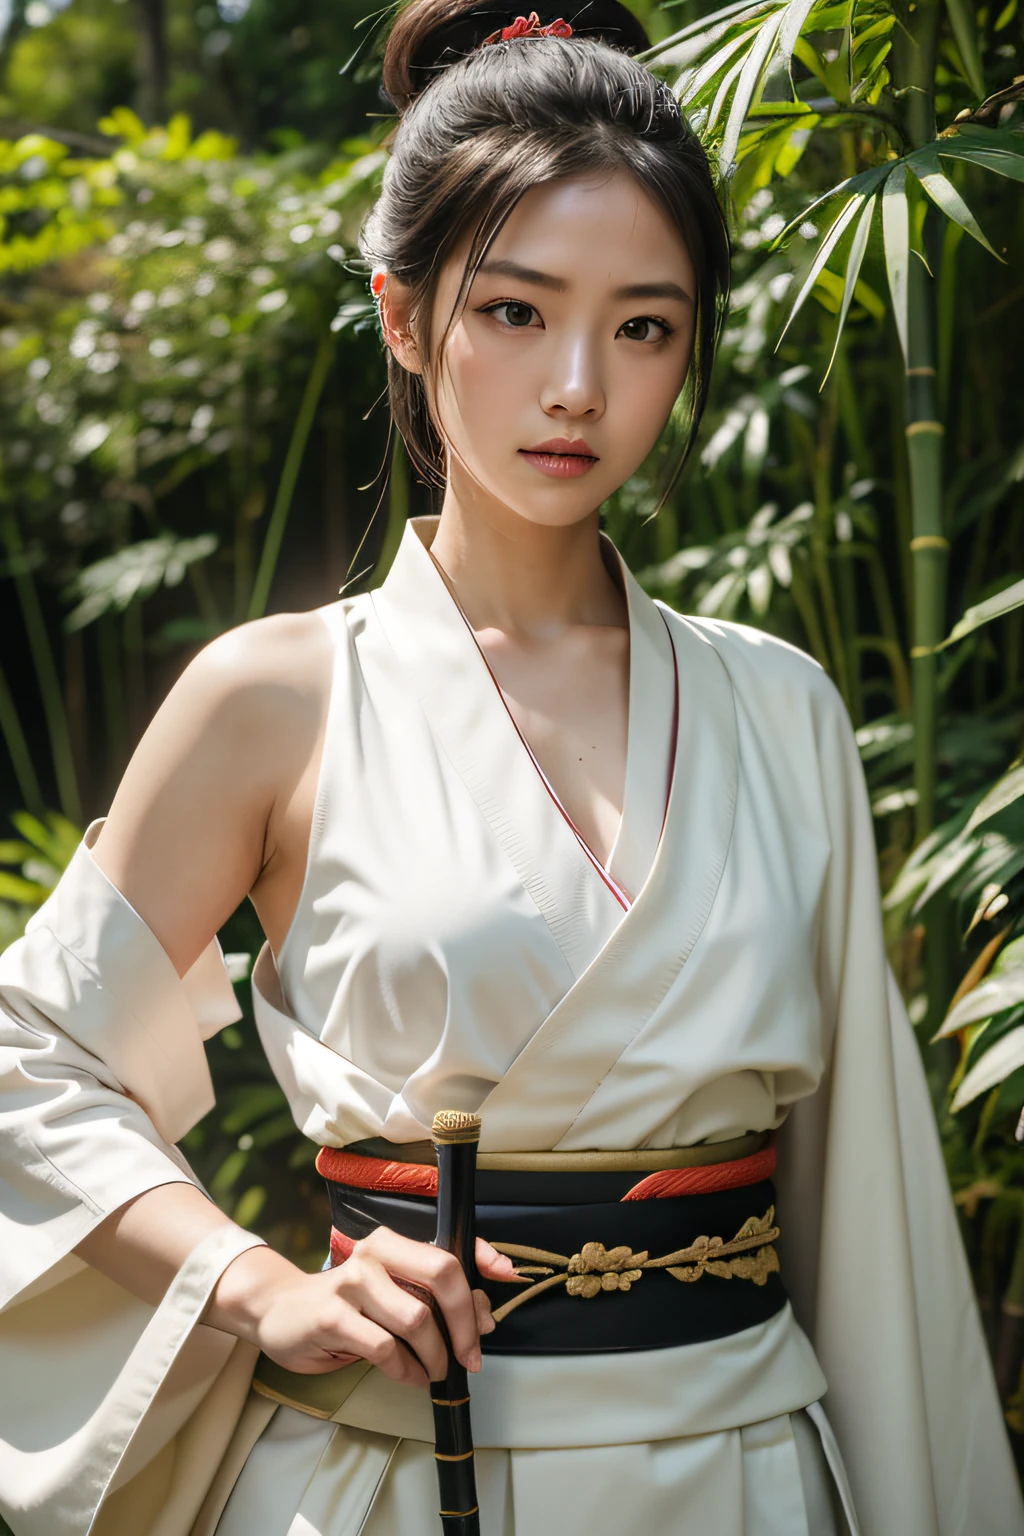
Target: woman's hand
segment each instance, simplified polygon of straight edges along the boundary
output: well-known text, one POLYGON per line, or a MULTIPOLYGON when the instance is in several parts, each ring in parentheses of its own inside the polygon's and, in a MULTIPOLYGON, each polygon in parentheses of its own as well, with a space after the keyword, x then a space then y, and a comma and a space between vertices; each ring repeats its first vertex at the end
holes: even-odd
MULTIPOLYGON (((471 1292, 459 1260, 429 1244, 413 1241, 382 1226, 356 1245, 348 1260, 332 1270, 309 1275, 269 1249, 257 1247, 239 1256, 222 1274, 204 1321, 254 1341, 273 1361, 306 1375, 326 1373, 358 1359, 366 1359, 395 1381, 415 1386, 443 1378, 448 1367, 445 1346, 428 1304, 396 1285, 393 1275, 425 1287, 433 1294, 445 1320, 457 1358, 470 1372, 481 1369, 480 1336, 495 1327, 484 1292, 471 1292)), ((481 1273, 494 1280, 511 1280, 514 1271, 510 1260, 479 1239, 475 1259, 481 1273)))

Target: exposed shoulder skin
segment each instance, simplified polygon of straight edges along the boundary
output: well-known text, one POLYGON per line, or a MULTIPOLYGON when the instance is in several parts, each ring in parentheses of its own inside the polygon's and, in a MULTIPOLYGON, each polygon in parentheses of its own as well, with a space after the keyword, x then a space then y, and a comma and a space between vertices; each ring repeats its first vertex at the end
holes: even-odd
POLYGON ((282 615, 242 625, 209 644, 188 666, 156 714, 130 762, 93 851, 94 858, 159 939, 181 975, 189 968, 247 893, 251 895, 272 946, 279 947, 294 911, 303 877, 332 677, 333 642, 321 617, 315 612, 282 615))

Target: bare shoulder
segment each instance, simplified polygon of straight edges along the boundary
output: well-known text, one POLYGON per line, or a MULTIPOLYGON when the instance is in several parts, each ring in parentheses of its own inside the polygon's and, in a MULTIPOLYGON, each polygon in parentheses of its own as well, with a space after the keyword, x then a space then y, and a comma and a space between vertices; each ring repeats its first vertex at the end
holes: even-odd
POLYGON ((216 706, 235 705, 240 712, 259 711, 262 700, 268 691, 278 706, 286 705, 289 696, 297 702, 320 696, 329 687, 332 668, 332 640, 319 609, 306 612, 281 614, 242 624, 213 640, 189 663, 168 698, 216 706))
POLYGON ((189 965, 259 878, 267 861, 268 829, 279 807, 292 804, 299 787, 315 769, 331 690, 333 639, 319 611, 271 617, 243 625, 210 642, 187 666, 157 712, 129 763, 93 852, 105 872, 149 924, 180 969, 189 965))

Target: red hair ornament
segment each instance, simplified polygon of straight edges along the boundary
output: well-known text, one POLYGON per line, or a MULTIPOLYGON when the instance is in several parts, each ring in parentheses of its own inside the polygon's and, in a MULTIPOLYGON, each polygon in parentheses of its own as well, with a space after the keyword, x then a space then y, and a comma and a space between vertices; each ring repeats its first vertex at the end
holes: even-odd
POLYGON ((574 33, 570 24, 560 17, 546 26, 541 26, 538 12, 532 11, 528 18, 521 15, 515 18, 511 25, 498 30, 483 39, 479 46, 483 47, 502 41, 550 36, 569 39, 574 33))

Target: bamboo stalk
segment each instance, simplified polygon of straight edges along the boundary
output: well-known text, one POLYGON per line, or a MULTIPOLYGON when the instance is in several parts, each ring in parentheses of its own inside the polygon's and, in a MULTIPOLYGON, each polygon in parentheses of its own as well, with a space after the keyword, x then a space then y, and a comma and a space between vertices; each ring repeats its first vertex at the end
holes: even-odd
POLYGON ((64 815, 75 824, 80 824, 82 813, 64 699, 55 661, 36 587, 27 565, 21 533, 13 512, 7 510, 0 523, 0 530, 11 566, 48 731, 60 805, 64 815))
POLYGON ((99 616, 95 627, 105 730, 107 759, 105 776, 107 793, 111 795, 125 765, 127 753, 127 710, 119 649, 116 618, 110 613, 99 616))
MULTIPOLYGON (((945 429, 938 415, 935 282, 918 255, 911 255, 908 276, 908 355, 905 361, 905 438, 910 490, 912 533, 910 544, 913 595, 911 652, 915 738, 916 833, 919 840, 931 830, 935 819, 939 699, 936 648, 944 638, 948 552, 942 505, 942 440, 945 429)), ((931 141, 935 135, 934 96, 940 11, 937 0, 909 0, 899 7, 893 52, 894 86, 901 102, 908 148, 916 149, 931 141)))
POLYGON ((0 666, 0 730, 10 759, 22 804, 37 817, 43 817, 45 809, 39 783, 14 700, 2 668, 0 666))
POLYGON ((309 435, 315 418, 321 395, 334 356, 336 335, 328 330, 321 339, 309 374, 290 440, 273 508, 271 513, 249 604, 247 617, 251 620, 264 616, 298 477, 309 435))

